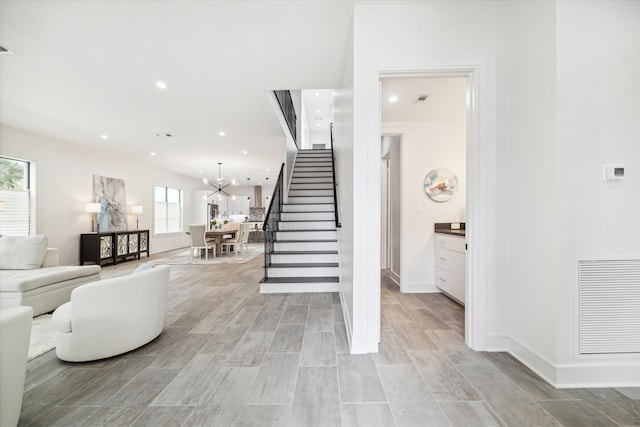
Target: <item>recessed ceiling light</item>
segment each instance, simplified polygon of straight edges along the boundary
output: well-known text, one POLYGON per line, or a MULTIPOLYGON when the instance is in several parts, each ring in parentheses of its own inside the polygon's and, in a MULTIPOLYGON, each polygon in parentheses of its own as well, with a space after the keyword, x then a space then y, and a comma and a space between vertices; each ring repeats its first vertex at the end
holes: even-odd
POLYGON ((316 109, 316 113, 320 113, 320 109, 316 109))
POLYGON ((201 169, 200 168, 199 173, 203 173, 203 170, 201 169))
POLYGON ((319 92, 315 92, 315 96, 320 96, 320 93, 319 92))
POLYGON ((167 86, 165 82, 161 81, 157 81, 155 84, 157 89, 162 90, 166 90, 167 88, 167 86))
POLYGON ((268 168, 266 168, 265 171, 268 172, 271 170, 268 168))
POLYGON ((398 97, 394 95, 393 95, 388 98, 388 100, 389 102, 394 103, 398 101, 398 97))
POLYGON ((248 151, 247 150, 243 150, 242 153, 246 155, 247 153, 248 155, 248 151))
POLYGON ((100 135, 101 138, 106 140, 107 138, 108 140, 108 135, 104 134, 100 135))
POLYGON ((225 136, 226 135, 224 131, 220 131, 218 134, 220 135, 218 136, 225 136))
POLYGON ((156 156, 156 153, 155 152, 151 152, 150 155, 152 156, 156 156))
POLYGON ((262 185, 262 181, 261 183, 260 181, 258 185, 262 185))
POLYGON ((317 123, 317 127, 321 127, 321 123, 317 123))

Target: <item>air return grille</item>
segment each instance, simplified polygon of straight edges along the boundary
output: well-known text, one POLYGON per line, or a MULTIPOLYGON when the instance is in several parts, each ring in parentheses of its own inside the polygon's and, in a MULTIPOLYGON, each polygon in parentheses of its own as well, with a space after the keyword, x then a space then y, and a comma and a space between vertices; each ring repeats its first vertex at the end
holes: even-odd
POLYGON ((579 276, 579 350, 581 354, 636 353, 640 353, 640 258, 630 259, 578 260, 579 276))

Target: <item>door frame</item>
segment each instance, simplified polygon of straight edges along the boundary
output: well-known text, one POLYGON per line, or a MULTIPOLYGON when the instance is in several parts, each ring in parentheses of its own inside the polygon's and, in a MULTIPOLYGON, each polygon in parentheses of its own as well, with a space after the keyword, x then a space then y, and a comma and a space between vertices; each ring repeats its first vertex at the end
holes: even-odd
MULTIPOLYGON (((465 343, 471 348, 478 351, 486 349, 487 339, 487 315, 486 302, 489 244, 488 234, 489 222, 489 187, 488 183, 489 171, 488 159, 489 145, 487 134, 487 78, 484 71, 486 67, 481 63, 469 65, 463 63, 456 65, 430 66, 415 68, 386 68, 377 70, 377 87, 382 79, 404 77, 432 77, 465 76, 467 80, 467 124, 466 165, 467 182, 466 207, 466 233, 467 251, 465 303, 465 343)), ((378 114, 373 125, 378 129, 376 162, 380 162, 381 154, 381 115, 378 114)), ((378 112, 381 107, 380 91, 376 91, 378 112)), ((381 291, 379 278, 377 284, 371 284, 377 287, 378 298, 381 291)), ((378 303, 377 311, 378 319, 373 321, 379 324, 380 318, 380 307, 378 303)))

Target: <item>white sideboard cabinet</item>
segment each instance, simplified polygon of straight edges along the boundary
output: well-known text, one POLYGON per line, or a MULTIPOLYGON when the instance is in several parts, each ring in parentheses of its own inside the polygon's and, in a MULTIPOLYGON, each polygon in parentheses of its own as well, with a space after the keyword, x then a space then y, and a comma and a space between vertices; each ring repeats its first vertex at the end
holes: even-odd
POLYGON ((436 244, 436 248, 435 252, 436 260, 436 285, 445 293, 459 302, 465 304, 465 269, 466 261, 465 236, 460 236, 437 233, 435 234, 436 244))

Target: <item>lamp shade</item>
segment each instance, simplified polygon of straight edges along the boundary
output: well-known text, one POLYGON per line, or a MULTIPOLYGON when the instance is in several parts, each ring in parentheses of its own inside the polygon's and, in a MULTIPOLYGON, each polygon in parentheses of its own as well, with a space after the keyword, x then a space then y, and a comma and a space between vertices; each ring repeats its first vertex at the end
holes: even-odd
POLYGON ((101 204, 99 203, 86 203, 85 208, 85 212, 90 213, 99 213, 101 210, 101 204))
POLYGON ((132 205, 131 210, 132 213, 138 215, 143 214, 143 206, 141 205, 132 205))

